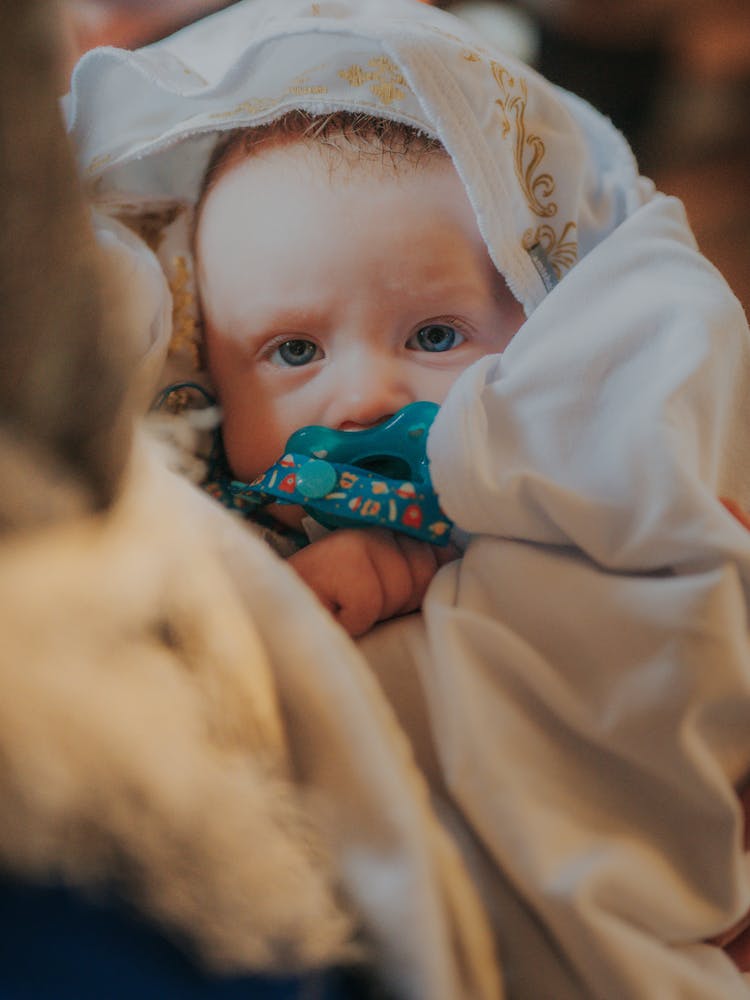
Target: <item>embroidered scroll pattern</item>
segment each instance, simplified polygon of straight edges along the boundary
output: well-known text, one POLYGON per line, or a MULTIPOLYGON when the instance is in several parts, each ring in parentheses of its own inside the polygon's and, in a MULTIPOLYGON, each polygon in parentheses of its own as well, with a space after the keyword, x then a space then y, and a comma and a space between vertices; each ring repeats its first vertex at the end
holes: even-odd
POLYGON ((389 58, 382 56, 378 56, 369 60, 367 66, 371 68, 367 70, 356 64, 339 71, 338 75, 353 87, 358 88, 369 82, 371 93, 383 104, 387 106, 406 97, 406 92, 402 88, 406 86, 406 81, 396 65, 389 58))
POLYGON ((561 234, 557 234, 551 225, 543 224, 535 229, 531 228, 524 233, 523 240, 524 249, 529 250, 534 247, 541 246, 558 281, 565 271, 571 268, 576 262, 578 254, 578 245, 574 235, 576 227, 575 222, 569 221, 565 226, 561 234))
POLYGON ((543 140, 537 135, 527 134, 525 116, 527 101, 527 88, 524 80, 517 81, 499 62, 491 61, 493 75, 504 96, 495 102, 500 108, 503 122, 502 129, 504 139, 512 132, 514 147, 514 164, 517 177, 531 210, 537 215, 547 218, 556 215, 558 208, 557 204, 550 200, 555 188, 554 178, 548 173, 538 171, 546 151, 543 140))
POLYGON ((191 272, 186 258, 183 254, 173 257, 172 265, 173 269, 168 278, 173 301, 172 324, 172 335, 168 350, 169 356, 182 355, 188 358, 195 370, 201 368, 199 346, 201 332, 196 316, 196 306, 195 295, 192 289, 191 272))
MULTIPOLYGON (((503 138, 510 137, 513 143, 515 174, 530 210, 543 219, 551 219, 558 214, 558 205, 553 199, 555 184, 553 176, 541 168, 546 152, 545 143, 541 137, 527 130, 526 113, 528 94, 525 81, 514 77, 504 66, 493 60, 490 67, 503 96, 496 101, 501 113, 503 138)), ((557 278, 561 278, 564 271, 573 266, 577 259, 578 245, 575 237, 576 223, 569 220, 559 233, 551 223, 543 223, 526 231, 523 236, 523 245, 526 250, 539 246, 543 249, 557 278)))

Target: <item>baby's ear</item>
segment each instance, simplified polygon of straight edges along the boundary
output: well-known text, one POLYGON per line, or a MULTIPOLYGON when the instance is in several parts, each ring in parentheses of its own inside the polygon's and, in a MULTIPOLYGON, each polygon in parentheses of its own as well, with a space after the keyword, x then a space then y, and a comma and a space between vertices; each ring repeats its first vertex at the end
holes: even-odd
POLYGON ((109 279, 95 242, 57 100, 63 60, 55 5, 42 0, 26 0, 21 4, 0 4, 0 224, 0 354, 0 480, 14 489, 0 491, 0 526, 4 530, 32 525, 80 510, 102 508, 112 501, 128 454, 130 419, 127 401, 127 338, 117 330, 118 296, 126 292, 109 279))

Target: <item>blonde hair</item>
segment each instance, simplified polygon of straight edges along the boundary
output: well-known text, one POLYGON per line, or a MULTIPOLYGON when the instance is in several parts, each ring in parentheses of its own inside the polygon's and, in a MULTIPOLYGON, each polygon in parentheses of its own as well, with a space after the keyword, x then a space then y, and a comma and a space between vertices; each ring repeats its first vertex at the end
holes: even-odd
POLYGON ((447 152, 438 139, 408 124, 359 112, 337 111, 321 115, 295 108, 279 118, 261 125, 232 130, 217 143, 206 170, 197 202, 195 216, 197 220, 204 199, 225 168, 238 155, 245 157, 254 155, 280 143, 303 142, 310 146, 328 150, 337 155, 331 162, 384 162, 395 170, 404 164, 415 166, 426 156, 448 157, 447 152))

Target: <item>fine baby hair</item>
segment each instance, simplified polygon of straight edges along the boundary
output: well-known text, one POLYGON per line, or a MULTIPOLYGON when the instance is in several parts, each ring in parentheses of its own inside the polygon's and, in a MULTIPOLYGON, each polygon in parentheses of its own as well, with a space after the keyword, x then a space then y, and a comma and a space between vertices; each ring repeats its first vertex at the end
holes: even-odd
POLYGON ((409 124, 387 118, 361 112, 338 111, 319 115, 302 109, 294 109, 267 123, 233 131, 218 141, 207 168, 198 202, 200 207, 206 192, 228 159, 236 152, 250 156, 275 142, 298 141, 330 151, 330 165, 373 162, 387 163, 395 169, 402 163, 417 166, 424 154, 448 155, 439 140, 409 124))

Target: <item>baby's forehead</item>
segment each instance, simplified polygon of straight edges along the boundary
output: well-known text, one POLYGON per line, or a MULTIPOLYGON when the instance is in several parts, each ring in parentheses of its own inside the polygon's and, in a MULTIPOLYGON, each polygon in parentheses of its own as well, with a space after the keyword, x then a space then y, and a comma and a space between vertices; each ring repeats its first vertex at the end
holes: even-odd
POLYGON ((210 190, 236 165, 253 159, 264 160, 268 157, 294 159, 300 162, 324 163, 328 172, 340 179, 354 172, 360 177, 368 168, 373 176, 411 171, 439 162, 451 162, 441 143, 434 137, 406 123, 357 113, 339 112, 318 116, 295 110, 277 120, 258 127, 234 130, 218 141, 208 166, 198 203, 198 211, 210 190))

